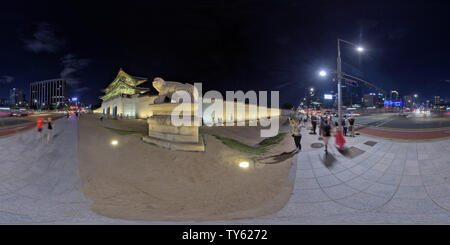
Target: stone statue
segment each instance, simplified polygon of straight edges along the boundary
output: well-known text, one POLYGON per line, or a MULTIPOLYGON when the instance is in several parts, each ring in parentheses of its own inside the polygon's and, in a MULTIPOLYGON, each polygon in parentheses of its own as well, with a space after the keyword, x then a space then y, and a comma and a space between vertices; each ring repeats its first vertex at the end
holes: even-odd
MULTIPOLYGON (((155 89, 159 92, 159 96, 155 99, 154 103, 157 104, 166 103, 170 103, 173 101, 177 101, 178 98, 175 96, 172 97, 173 93, 177 91, 185 91, 189 93, 192 99, 198 98, 198 95, 196 90, 195 90, 193 85, 185 83, 185 84, 177 82, 166 81, 159 77, 157 77, 153 80, 152 84, 155 89)), ((194 102, 193 100, 191 101, 194 102)))

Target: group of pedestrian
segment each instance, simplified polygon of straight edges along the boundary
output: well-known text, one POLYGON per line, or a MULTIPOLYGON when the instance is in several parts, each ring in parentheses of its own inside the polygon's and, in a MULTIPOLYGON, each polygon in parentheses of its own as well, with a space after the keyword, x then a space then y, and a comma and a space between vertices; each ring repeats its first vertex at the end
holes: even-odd
POLYGON ((348 132, 350 135, 348 136, 352 137, 355 137, 355 118, 353 117, 347 118, 347 116, 344 116, 341 123, 342 123, 344 136, 347 136, 348 132))
MULTIPOLYGON (((48 117, 46 125, 47 125, 46 130, 47 139, 47 143, 53 143, 54 135, 53 137, 53 132, 54 126, 51 117, 48 117)), ((40 118, 38 118, 37 121, 37 128, 39 140, 43 138, 43 130, 45 123, 44 119, 40 118)))
MULTIPOLYGON (((334 134, 335 129, 339 126, 339 118, 329 113, 312 113, 311 115, 308 113, 304 114, 298 113, 295 118, 290 118, 290 123, 292 136, 297 150, 301 150, 301 129, 310 123, 311 130, 310 134, 317 134, 317 127, 318 129, 319 139, 323 140, 326 154, 328 151, 328 145, 330 137, 334 134)), ((350 117, 344 116, 341 122, 345 137, 349 133, 349 137, 355 137, 355 117, 350 117)))

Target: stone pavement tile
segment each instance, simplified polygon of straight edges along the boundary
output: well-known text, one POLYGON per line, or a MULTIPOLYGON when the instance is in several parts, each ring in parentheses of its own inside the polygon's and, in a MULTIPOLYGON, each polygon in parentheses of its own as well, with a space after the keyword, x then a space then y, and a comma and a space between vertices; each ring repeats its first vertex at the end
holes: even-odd
POLYGON ((433 198, 433 201, 437 203, 437 205, 438 205, 443 208, 446 209, 449 214, 449 219, 450 217, 450 196, 446 197, 433 198))
POLYGON ((421 186, 423 185, 422 180, 420 175, 404 175, 402 178, 400 185, 403 186, 421 186))
POLYGON ((447 161, 447 159, 439 159, 434 161, 434 166, 435 168, 440 170, 441 171, 449 171, 450 169, 450 165, 447 161))
POLYGON ((12 213, 23 216, 26 216, 31 215, 30 212, 30 207, 32 210, 35 206, 36 200, 28 197, 15 194, 0 197, 0 210, 7 212, 12 213))
POLYGON ((329 168, 328 166, 329 171, 335 174, 346 170, 347 168, 342 165, 343 164, 337 163, 332 164, 329 168))
POLYGON ((420 174, 423 175, 428 175, 439 174, 439 171, 433 167, 431 168, 423 168, 419 166, 420 174))
POLYGON ((384 172, 378 171, 379 170, 370 169, 369 170, 362 174, 361 177, 373 182, 376 182, 380 177, 384 175, 384 172))
POLYGON ((3 186, 8 190, 12 192, 14 192, 22 188, 23 188, 29 184, 26 182, 28 181, 17 178, 11 178, 7 180, 2 182, 3 186))
POLYGON ((311 178, 306 179, 304 178, 299 179, 297 178, 295 182, 294 189, 294 194, 297 190, 306 189, 320 189, 320 187, 315 178, 311 179, 311 178))
POLYGON ((450 216, 447 214, 441 214, 437 213, 435 214, 410 214, 408 218, 409 224, 419 225, 424 224, 429 224, 433 225, 438 224, 450 224, 450 216))
POLYGON ((405 166, 419 166, 419 162, 416 158, 416 160, 407 159, 405 162, 405 166))
POLYGON ((335 202, 331 201, 325 201, 327 202, 307 203, 289 204, 284 207, 281 211, 276 214, 276 217, 291 217, 291 219, 297 219, 301 222, 305 217, 320 217, 338 214, 349 213, 355 212, 350 208, 345 207, 335 202))
POLYGON ((371 169, 375 164, 376 163, 372 160, 367 160, 365 161, 360 163, 359 166, 360 166, 366 169, 371 169))
POLYGON ((385 184, 394 185, 399 185, 400 181, 401 183, 402 176, 398 174, 385 173, 385 174, 378 179, 377 182, 385 184))
POLYGON ((309 162, 309 158, 307 154, 304 152, 299 152, 301 153, 297 154, 295 159, 297 160, 295 161, 302 162, 309 162))
POLYGON ((428 198, 428 196, 425 190, 425 187, 423 186, 400 186, 395 194, 395 198, 410 199, 421 199, 428 198))
POLYGON ((386 173, 395 174, 400 175, 398 174, 402 175, 404 171, 404 166, 401 164, 399 164, 394 160, 391 165, 386 171, 386 173))
POLYGON ((364 192, 369 194, 378 196, 386 199, 387 200, 392 197, 397 189, 397 186, 393 185, 389 185, 380 183, 375 183, 375 184, 369 187, 368 189, 364 190, 364 192))
POLYGON ((312 168, 310 162, 307 162, 297 161, 297 169, 301 170, 303 169, 307 170, 311 170, 312 168))
POLYGON ((384 164, 391 166, 390 165, 392 162, 394 158, 395 157, 387 157, 386 155, 378 162, 384 164))
POLYGON ((361 225, 383 225, 396 224, 401 223, 401 221, 405 219, 403 215, 389 215, 373 212, 361 212, 359 213, 351 216, 345 217, 346 219, 346 223, 350 224, 361 225))
POLYGON ((362 211, 374 210, 380 207, 386 203, 388 201, 384 198, 383 198, 370 194, 362 192, 357 193, 357 194, 340 199, 334 200, 338 203, 347 207, 362 211))
POLYGON ((313 171, 314 171, 314 175, 317 177, 328 176, 333 174, 326 168, 314 168, 313 171))
POLYGON ((379 210, 380 212, 389 213, 417 214, 426 214, 441 213, 445 213, 445 210, 436 205, 430 198, 424 199, 408 199, 394 198, 389 202, 381 208, 379 210))
POLYGON ((412 165, 407 165, 405 166, 404 175, 420 175, 419 166, 414 166, 416 165, 410 166, 412 165))
POLYGON ((431 154, 425 153, 421 153, 423 154, 419 153, 418 156, 418 160, 425 160, 429 159, 430 155, 431 154))
POLYGON ((349 169, 349 170, 358 175, 360 175, 366 172, 369 169, 360 166, 358 165, 357 165, 353 167, 349 169))
POLYGON ((347 159, 344 160, 339 162, 341 163, 339 164, 342 164, 342 166, 348 169, 352 168, 357 165, 357 163, 351 160, 347 159))
POLYGON ((450 171, 446 170, 439 170, 439 173, 440 175, 448 180, 450 180, 450 171))
POLYGON ((346 171, 342 171, 336 174, 335 173, 335 178, 336 177, 340 180, 344 182, 346 182, 357 177, 359 175, 357 175, 349 170, 344 170, 346 171))
POLYGON ((294 194, 289 201, 295 203, 306 203, 328 201, 330 200, 330 198, 324 194, 324 192, 320 189, 299 189, 294 192, 294 194))
POLYGON ((425 186, 426 190, 432 199, 433 198, 450 197, 450 182, 446 182, 446 183, 434 185, 425 186))
POLYGON ((32 184, 33 185, 28 185, 25 187, 17 191, 17 194, 25 196, 38 200, 44 197, 50 193, 51 193, 52 189, 52 187, 53 186, 32 184))
POLYGON ((442 184, 446 183, 446 179, 440 175, 438 174, 422 174, 421 177, 424 185, 427 186, 442 184))
POLYGON ((383 172, 384 172, 389 168, 390 164, 381 162, 379 162, 372 167, 373 170, 377 170, 383 172))
POLYGON ((3 185, 4 184, 0 182, 0 197, 5 195, 10 194, 10 191, 3 185))
POLYGON ((334 199, 339 199, 353 195, 357 193, 358 191, 344 184, 339 184, 341 185, 337 185, 329 187, 323 188, 324 191, 331 199, 336 200, 334 199))
POLYGON ((297 174, 296 172, 297 178, 315 178, 315 176, 313 170, 309 169, 297 169, 297 174))
POLYGON ((358 164, 360 164, 366 161, 367 160, 367 156, 366 154, 362 154, 360 155, 353 158, 352 157, 352 161, 353 161, 358 164))
POLYGON ((361 177, 358 177, 346 182, 346 184, 354 189, 361 191, 366 189, 370 187, 372 185, 376 183, 374 182, 372 182, 365 179, 361 177))
POLYGON ((342 181, 337 178, 333 175, 326 175, 328 176, 317 177, 317 181, 321 187, 328 187, 338 185, 343 183, 342 181))

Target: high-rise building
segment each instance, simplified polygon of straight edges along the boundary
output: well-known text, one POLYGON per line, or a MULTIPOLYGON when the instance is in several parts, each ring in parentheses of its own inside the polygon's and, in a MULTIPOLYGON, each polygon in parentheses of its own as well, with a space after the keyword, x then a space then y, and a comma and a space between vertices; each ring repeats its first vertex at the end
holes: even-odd
POLYGON ((368 93, 370 94, 365 94, 363 98, 364 106, 367 107, 371 107, 375 106, 375 105, 377 101, 377 95, 374 93, 368 93))
POLYGON ((58 103, 62 103, 66 102, 66 80, 62 79, 53 79, 49 80, 34 82, 30 84, 30 104, 38 106, 47 105, 57 105, 58 103))
POLYGON ((440 96, 434 96, 434 105, 440 105, 441 104, 441 100, 442 100, 440 96))
POLYGON ((393 101, 398 101, 399 99, 399 95, 398 91, 392 90, 390 93, 390 100, 393 101))
POLYGON ((405 107, 409 107, 409 108, 413 107, 413 103, 414 103, 413 97, 408 95, 409 96, 403 96, 403 100, 405 107))
POLYGON ((22 89, 16 88, 12 88, 10 91, 10 97, 9 101, 10 105, 14 106, 18 106, 22 105, 25 101, 25 96, 22 89))
POLYGON ((361 87, 356 85, 346 84, 347 85, 342 85, 341 90, 342 88, 342 105, 344 106, 351 107, 360 105, 363 99, 362 91, 361 87))
POLYGON ((9 99, 5 98, 0 98, 0 106, 8 106, 9 104, 9 99))

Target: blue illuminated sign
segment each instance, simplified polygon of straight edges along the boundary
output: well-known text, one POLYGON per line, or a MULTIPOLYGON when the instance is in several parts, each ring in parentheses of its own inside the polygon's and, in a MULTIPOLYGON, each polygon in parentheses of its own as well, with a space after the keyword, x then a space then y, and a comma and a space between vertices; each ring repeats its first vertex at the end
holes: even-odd
POLYGON ((385 100, 384 103, 385 108, 386 106, 390 106, 399 107, 403 105, 403 102, 401 101, 395 101, 389 100, 385 100))

